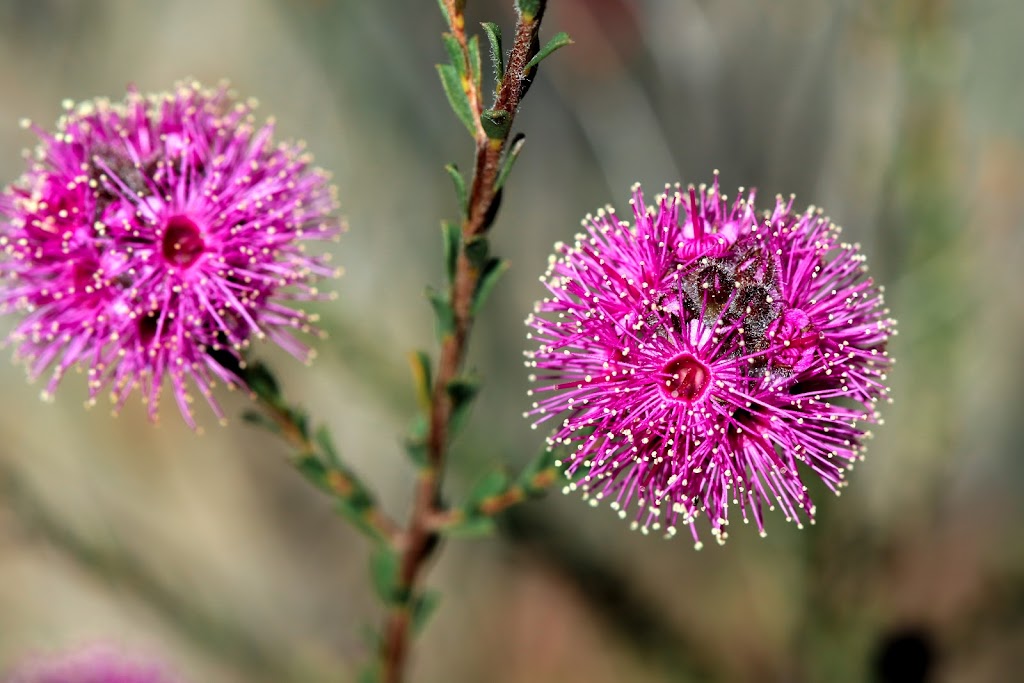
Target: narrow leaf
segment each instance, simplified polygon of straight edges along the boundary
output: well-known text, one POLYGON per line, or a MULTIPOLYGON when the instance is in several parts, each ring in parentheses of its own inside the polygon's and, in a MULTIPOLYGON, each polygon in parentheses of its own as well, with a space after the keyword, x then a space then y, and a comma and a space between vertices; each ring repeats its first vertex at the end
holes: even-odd
POLYGON ((442 84, 452 110, 463 123, 472 136, 475 136, 476 129, 472 109, 465 91, 462 85, 461 78, 455 66, 448 64, 440 64, 437 68, 442 84))
POLYGON ((473 316, 479 315, 487 298, 493 290, 501 276, 508 270, 509 265, 508 261, 499 259, 491 259, 485 267, 480 277, 471 305, 471 312, 473 316))
POLYGON ((421 350, 410 352, 409 359, 412 372, 418 400, 421 406, 425 411, 429 411, 431 403, 432 388, 431 365, 430 359, 428 354, 421 350))
POLYGON ((448 336, 454 333, 455 322, 454 317, 454 313, 447 293, 436 290, 428 287, 426 294, 434 310, 438 337, 442 340, 448 336))
POLYGON ((574 42, 566 32, 560 32, 549 41, 524 67, 524 72, 528 72, 555 51, 574 42))
POLYGON ((508 488, 509 480, 508 476, 504 471, 498 470, 494 470, 486 475, 473 487, 468 496, 468 500, 473 504, 478 504, 482 501, 502 493, 508 488))
POLYGON ((502 46, 502 38, 500 27, 496 24, 492 22, 483 22, 482 26, 488 38, 490 45, 490 57, 495 80, 495 89, 496 93, 500 89, 500 85, 504 78, 504 58, 502 46))
POLYGON ((512 122, 512 118, 508 111, 490 109, 482 112, 480 118, 482 126, 489 139, 502 139, 506 137, 510 128, 512 122))
POLYGON ((271 405, 278 407, 283 405, 283 400, 278 382, 268 366, 261 362, 256 362, 248 365, 244 372, 244 380, 251 390, 261 399, 271 405))
POLYGON ((392 604, 398 597, 398 575, 400 564, 400 558, 397 552, 388 546, 383 546, 375 549, 370 558, 371 575, 375 591, 380 599, 387 604, 392 604))
POLYGON ((455 164, 448 164, 444 168, 451 178, 454 185, 455 190, 459 206, 460 215, 465 216, 467 212, 468 198, 466 183, 464 178, 455 164))
POLYGON ((448 536, 465 538, 478 537, 490 535, 496 530, 496 525, 494 519, 487 516, 482 515, 468 518, 463 521, 446 528, 442 531, 448 536))
POLYGON ((249 423, 267 430, 275 434, 281 434, 281 427, 273 420, 257 410, 246 410, 242 415, 242 419, 249 423))
POLYGON ((462 77, 465 73, 465 61, 460 43, 454 35, 450 33, 443 33, 442 38, 445 49, 449 57, 450 64, 454 66, 457 73, 462 77))
POLYGON ((516 8, 525 19, 531 20, 537 16, 543 9, 546 3, 545 0, 516 0, 516 8))
POLYGON ((323 489, 328 489, 327 478, 327 468, 321 460, 312 454, 305 454, 295 460, 295 466, 310 482, 323 489))
POLYGON ((315 439, 325 457, 330 465, 337 468, 343 468, 344 466, 341 459, 329 430, 326 426, 322 426, 315 432, 315 439))
POLYGON ((454 282, 457 266, 458 257, 461 244, 461 231, 458 226, 448 221, 443 221, 442 226, 444 245, 444 253, 446 273, 449 282, 454 282))
POLYGON ((469 64, 472 82, 475 84, 477 91, 480 91, 482 82, 481 65, 481 57, 479 41, 479 37, 475 35, 470 38, 467 45, 469 56, 469 64))
POLYGON ((412 462, 419 468, 425 467, 427 463, 427 438, 429 425, 426 415, 421 413, 417 415, 413 422, 408 435, 405 441, 405 448, 412 462))
POLYGON ((462 376, 454 379, 447 385, 447 390, 452 402, 452 408, 449 421, 450 428, 449 432, 453 436, 459 432, 468 416, 472 401, 479 392, 480 388, 480 383, 478 379, 467 376, 462 376))
POLYGON ((415 598, 412 608, 412 623, 414 632, 419 633, 424 628, 439 605, 441 597, 439 591, 428 590, 415 598))
POLYGON ((495 181, 495 190, 500 191, 503 187, 512 168, 517 159, 522 148, 525 142, 525 134, 519 133, 514 138, 505 154, 502 166, 495 181))
POLYGON ((439 7, 447 25, 450 27, 452 23, 451 17, 449 13, 444 0, 438 0, 439 7))
POLYGON ((465 251, 468 259, 473 267, 478 270, 482 269, 484 265, 486 265, 489 254, 489 243, 486 237, 481 235, 477 235, 470 238, 465 245, 465 251))

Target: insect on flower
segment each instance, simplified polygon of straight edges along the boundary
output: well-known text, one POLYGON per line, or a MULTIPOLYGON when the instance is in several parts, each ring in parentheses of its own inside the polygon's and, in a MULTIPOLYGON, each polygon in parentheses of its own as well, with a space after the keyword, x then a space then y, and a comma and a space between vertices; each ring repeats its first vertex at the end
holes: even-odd
POLYGON ((836 492, 846 483, 844 475, 863 454, 866 424, 880 421, 876 404, 888 399, 886 343, 896 324, 883 304, 882 290, 870 280, 857 246, 840 241, 840 229, 815 208, 795 214, 792 199, 777 198, 773 210, 757 214, 754 191, 730 201, 719 191, 717 173, 711 187, 669 188, 649 207, 638 185, 632 191, 633 223, 618 219, 611 206, 586 219, 573 244, 559 243, 542 280, 550 293, 527 320, 536 348, 526 352, 537 399, 529 413, 538 424, 555 421, 548 447, 567 450, 561 462, 571 481, 566 490, 580 490, 594 504, 604 499, 625 518, 631 505, 634 527, 675 535, 680 526, 688 526, 699 548, 698 519, 705 516, 717 541, 725 542, 731 510, 765 533, 763 509, 779 507, 789 521, 813 521, 814 507, 802 477, 817 476, 836 492))

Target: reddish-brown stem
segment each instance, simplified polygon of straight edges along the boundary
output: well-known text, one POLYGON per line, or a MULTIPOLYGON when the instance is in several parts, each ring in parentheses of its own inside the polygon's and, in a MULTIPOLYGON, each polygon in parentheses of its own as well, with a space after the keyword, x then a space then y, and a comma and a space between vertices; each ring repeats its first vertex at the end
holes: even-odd
MULTIPOLYGON (((443 339, 431 401, 427 447, 427 463, 420 472, 408 525, 402 537, 396 603, 391 606, 384 626, 380 657, 382 682, 401 683, 408 656, 413 601, 417 593, 419 579, 439 540, 435 520, 442 511, 439 504, 440 488, 449 439, 449 426, 452 410, 448 386, 461 370, 472 325, 471 303, 481 274, 461 248, 450 290, 454 321, 453 331, 443 339)), ((495 183, 506 141, 505 137, 494 139, 488 137, 479 121, 479 115, 484 109, 479 90, 470 78, 464 88, 476 118, 474 174, 469 192, 466 216, 461 227, 463 244, 473 237, 483 234, 489 226, 496 194, 495 183)), ((506 111, 510 126, 519 104, 525 67, 539 31, 540 17, 521 16, 516 27, 515 40, 494 107, 506 111)), ((452 33, 462 47, 467 67, 469 62, 464 16, 454 0, 445 0, 452 33)))

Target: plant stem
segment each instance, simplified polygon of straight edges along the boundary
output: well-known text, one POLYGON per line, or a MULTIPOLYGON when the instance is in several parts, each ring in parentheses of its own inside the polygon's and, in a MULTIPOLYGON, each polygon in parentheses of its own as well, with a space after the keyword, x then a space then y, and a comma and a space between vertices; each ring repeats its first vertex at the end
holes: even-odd
MULTIPOLYGON (((440 494, 443 468, 447 454, 452 403, 448 391, 449 384, 456 377, 464 363, 472 322, 471 304, 481 273, 470 261, 463 246, 458 255, 455 275, 449 289, 454 316, 454 331, 443 339, 432 395, 427 444, 427 463, 420 472, 408 525, 402 539, 397 593, 399 598, 391 607, 385 623, 380 657, 383 683, 398 683, 402 681, 408 655, 412 615, 411 608, 423 570, 438 546, 439 537, 433 522, 441 511, 440 494)), ((471 239, 484 233, 494 219, 495 183, 507 137, 489 138, 478 121, 475 134, 475 163, 465 219, 461 227, 463 245, 471 239)), ((523 91, 524 68, 536 43, 541 17, 539 13, 535 16, 521 15, 517 23, 514 43, 504 77, 498 91, 495 108, 508 112, 510 125, 523 91)), ((456 0, 445 0, 452 33, 461 45, 467 66, 470 58, 467 46, 464 15, 456 0)), ((477 121, 484 105, 479 90, 470 80, 464 87, 477 121)))

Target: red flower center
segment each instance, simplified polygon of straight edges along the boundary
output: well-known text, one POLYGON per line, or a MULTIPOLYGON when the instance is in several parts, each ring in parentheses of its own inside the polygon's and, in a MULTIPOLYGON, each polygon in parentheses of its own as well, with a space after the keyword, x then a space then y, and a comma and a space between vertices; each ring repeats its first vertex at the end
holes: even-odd
POLYGON ((162 238, 162 253, 165 260, 172 265, 183 268, 187 268, 194 264, 203 253, 205 249, 205 243, 198 227, 193 221, 184 216, 173 216, 168 221, 162 238))
POLYGON ((703 396, 709 384, 711 377, 711 371, 706 365, 689 353, 683 353, 669 361, 664 367, 661 374, 663 379, 659 386, 667 398, 690 403, 703 396))

